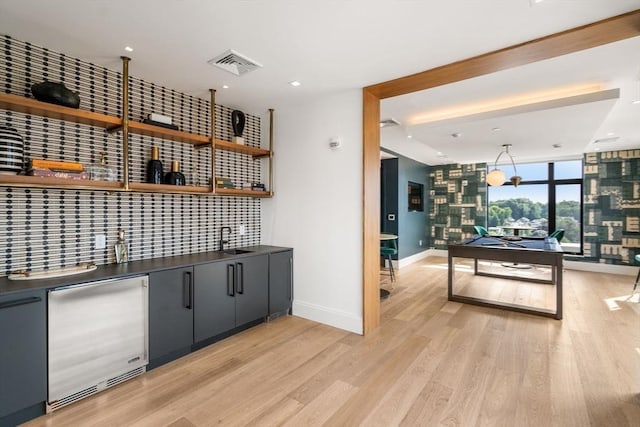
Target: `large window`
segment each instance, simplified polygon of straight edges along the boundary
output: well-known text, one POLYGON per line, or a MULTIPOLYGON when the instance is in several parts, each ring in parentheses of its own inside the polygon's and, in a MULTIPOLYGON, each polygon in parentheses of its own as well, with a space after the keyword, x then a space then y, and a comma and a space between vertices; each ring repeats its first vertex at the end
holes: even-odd
POLYGON ((508 182, 498 187, 488 186, 488 226, 491 233, 537 236, 545 236, 560 228, 565 232, 561 242, 566 252, 582 253, 582 160, 573 160, 552 163, 537 163, 517 165, 518 173, 524 179, 517 188, 508 182))

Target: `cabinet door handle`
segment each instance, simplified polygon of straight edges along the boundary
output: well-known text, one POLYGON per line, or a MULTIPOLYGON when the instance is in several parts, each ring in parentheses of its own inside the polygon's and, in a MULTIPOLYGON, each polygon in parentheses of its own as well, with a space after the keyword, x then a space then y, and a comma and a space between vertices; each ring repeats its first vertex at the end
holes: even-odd
POLYGON ((227 295, 231 297, 235 297, 235 266, 232 264, 228 264, 227 267, 227 295))
POLYGON ((192 276, 191 272, 185 271, 183 278, 183 302, 185 308, 191 310, 193 307, 193 283, 192 276))
POLYGON ((293 284, 293 259, 291 258, 289 258, 290 270, 290 281, 288 289, 288 298, 290 302, 292 300, 293 284))
POLYGON ((2 309, 14 307, 38 302, 42 301, 43 300, 39 297, 27 297, 29 298, 17 299, 19 300, 5 301, 7 302, 0 303, 0 309, 2 309))
POLYGON ((239 294, 243 294, 244 292, 244 278, 243 267, 243 263, 237 263, 238 268, 237 271, 237 275, 238 281, 237 279, 238 286, 237 293, 239 294))

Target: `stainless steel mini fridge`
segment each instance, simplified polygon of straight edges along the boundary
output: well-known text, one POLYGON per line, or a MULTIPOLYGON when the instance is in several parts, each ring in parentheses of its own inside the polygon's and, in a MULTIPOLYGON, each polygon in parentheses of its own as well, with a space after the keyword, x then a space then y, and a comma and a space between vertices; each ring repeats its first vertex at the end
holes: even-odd
POLYGON ((145 372, 148 361, 148 279, 146 275, 114 280, 108 280, 58 288, 48 292, 48 412, 88 396, 145 372))

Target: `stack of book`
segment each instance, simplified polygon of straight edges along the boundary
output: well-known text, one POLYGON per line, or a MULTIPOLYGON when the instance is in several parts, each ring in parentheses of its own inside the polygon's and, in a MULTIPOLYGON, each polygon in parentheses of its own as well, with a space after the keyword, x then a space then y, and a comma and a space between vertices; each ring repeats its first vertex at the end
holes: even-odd
POLYGON ((28 164, 27 175, 39 177, 48 177, 79 180, 85 180, 89 179, 89 174, 85 172, 82 163, 76 162, 59 161, 44 159, 31 159, 28 164))
POLYGON ((150 113, 147 118, 143 119, 143 123, 150 124, 158 126, 175 130, 179 130, 179 127, 172 123, 172 118, 168 116, 161 115, 156 113, 150 113))
POLYGON ((254 183, 256 182, 252 183, 251 190, 256 191, 266 191, 265 185, 262 183, 254 183))
POLYGON ((227 188, 234 189, 235 187, 233 181, 228 178, 222 177, 216 177, 216 187, 221 188, 227 188))

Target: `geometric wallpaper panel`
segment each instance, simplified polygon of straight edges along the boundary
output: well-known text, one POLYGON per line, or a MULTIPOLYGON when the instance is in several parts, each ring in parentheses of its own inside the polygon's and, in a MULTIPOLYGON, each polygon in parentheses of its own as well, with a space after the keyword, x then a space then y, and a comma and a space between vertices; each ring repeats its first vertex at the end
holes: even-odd
MULTIPOLYGON (((230 237, 230 246, 242 246, 260 244, 260 199, 241 197, 218 197, 178 194, 109 192, 81 190, 34 189, 0 187, 0 209, 5 219, 0 225, 0 250, 5 256, 0 275, 19 269, 57 268, 87 261, 103 264, 115 262, 113 247, 119 228, 124 228, 130 245, 130 260, 142 259, 217 250, 218 230, 223 226, 230 226, 235 231, 230 237), (94 250, 95 234, 107 235, 107 249, 94 250), (241 237, 237 233, 239 225, 245 225, 247 233, 241 237)), ((121 117, 121 73, 5 36, 0 36, 0 71, 3 81, 3 92, 32 98, 30 85, 46 80, 64 83, 67 88, 80 93, 80 109, 121 117)), ((14 127, 25 139, 25 157, 78 161, 86 165, 99 162, 101 152, 107 152, 107 164, 116 171, 118 181, 122 179, 122 132, 110 134, 102 128, 0 110, 0 125, 14 127)), ((129 81, 130 104, 129 119, 140 121, 152 112, 169 115, 182 131, 210 135, 209 100, 191 96, 130 76, 129 81)), ((158 146, 165 173, 173 160, 178 160, 188 184, 206 185, 210 176, 211 148, 197 149, 190 145, 130 133, 129 148, 130 181, 144 182, 146 164, 150 157, 152 146, 158 146)), ((218 176, 230 177, 234 182, 253 182, 261 179, 261 162, 243 154, 219 151, 215 155, 218 176)), ((216 104, 216 138, 230 141, 232 134, 230 115, 232 109, 216 104)), ((247 114, 244 134, 245 144, 260 148, 260 117, 247 114)), ((129 69, 136 69, 133 60, 129 69)))
POLYGON ((430 198, 430 246, 437 249, 447 249, 448 244, 459 242, 474 234, 473 225, 486 225, 486 162, 476 164, 453 164, 434 166, 429 167, 430 186, 429 190, 430 198))
POLYGON ((613 264, 635 265, 634 256, 640 253, 640 149, 626 150, 584 154, 584 261, 588 261, 613 264))

